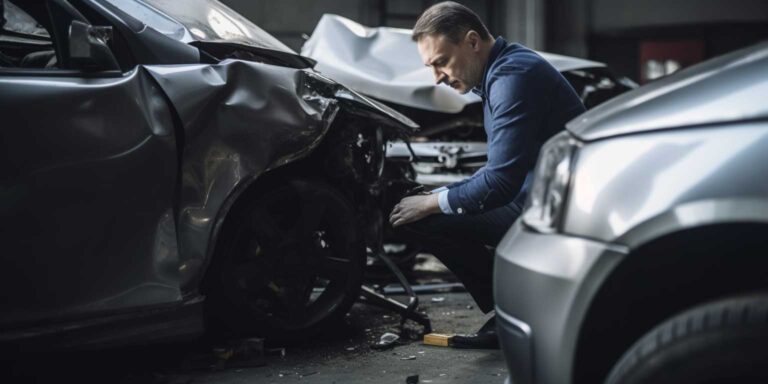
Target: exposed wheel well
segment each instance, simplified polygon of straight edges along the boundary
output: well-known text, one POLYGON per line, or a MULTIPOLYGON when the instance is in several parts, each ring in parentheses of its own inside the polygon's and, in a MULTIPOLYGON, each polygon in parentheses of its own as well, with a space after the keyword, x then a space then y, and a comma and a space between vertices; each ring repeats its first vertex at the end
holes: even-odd
POLYGON ((578 337, 573 372, 573 382, 578 384, 602 382, 615 362, 637 339, 662 321, 692 306, 719 298, 768 288, 768 225, 763 222, 713 225, 686 230, 659 238, 632 251, 603 284, 594 298, 586 315, 578 337))

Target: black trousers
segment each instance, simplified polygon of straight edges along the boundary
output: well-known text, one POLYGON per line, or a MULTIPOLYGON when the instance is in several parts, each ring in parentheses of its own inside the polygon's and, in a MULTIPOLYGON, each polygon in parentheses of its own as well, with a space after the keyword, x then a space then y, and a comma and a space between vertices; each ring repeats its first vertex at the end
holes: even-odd
POLYGON ((453 272, 464 285, 482 311, 487 313, 494 309, 493 292, 493 266, 494 258, 493 249, 520 215, 522 210, 514 202, 504 206, 477 215, 449 215, 439 214, 430 216, 422 220, 402 226, 398 234, 413 242, 418 242, 425 247, 425 251, 433 254, 453 272))

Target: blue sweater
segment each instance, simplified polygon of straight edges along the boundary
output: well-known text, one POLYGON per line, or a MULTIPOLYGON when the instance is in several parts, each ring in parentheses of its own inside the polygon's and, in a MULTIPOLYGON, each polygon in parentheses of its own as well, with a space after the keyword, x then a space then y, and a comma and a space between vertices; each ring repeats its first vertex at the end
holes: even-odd
POLYGON ((522 207, 532 184, 533 170, 543 143, 565 127, 566 123, 586 110, 572 87, 555 68, 535 52, 519 44, 510 44, 500 37, 494 42, 480 87, 472 90, 483 99, 484 126, 488 139, 488 160, 486 166, 469 178, 449 186, 447 191, 442 192, 439 200, 443 213, 475 214, 512 203, 522 207))

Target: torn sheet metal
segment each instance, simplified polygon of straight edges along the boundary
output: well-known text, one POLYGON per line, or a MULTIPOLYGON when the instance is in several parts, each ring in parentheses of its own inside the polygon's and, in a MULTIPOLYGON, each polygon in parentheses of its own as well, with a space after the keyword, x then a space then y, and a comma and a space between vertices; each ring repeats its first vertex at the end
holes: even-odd
POLYGON ((320 144, 340 108, 354 114, 361 114, 391 129, 403 130, 404 134, 419 126, 406 117, 381 104, 349 90, 309 69, 295 69, 238 60, 226 60, 217 65, 149 66, 145 67, 165 92, 175 107, 184 129, 185 145, 182 151, 182 185, 178 228, 184 275, 182 283, 187 284, 199 277, 206 255, 210 254, 215 224, 227 213, 225 206, 232 192, 238 193, 263 173, 307 156, 320 144))
POLYGON ((337 101, 320 94, 305 85, 306 73, 300 70, 235 60, 229 60, 217 65, 155 66, 146 67, 174 105, 184 127, 185 145, 182 151, 182 185, 178 228, 184 275, 183 284, 198 276, 209 249, 215 223, 232 191, 239 191, 265 171, 288 163, 307 155, 317 146, 328 129, 338 109, 337 101))
MULTIPOLYGON (((315 68, 345 85, 369 96, 393 103, 436 112, 453 113, 461 112, 467 104, 480 103, 480 98, 472 93, 461 95, 446 85, 437 85, 429 68, 423 64, 417 50, 416 43, 411 40, 411 30, 386 27, 370 28, 337 15, 325 14, 318 23, 311 37, 302 48, 302 55, 315 59, 318 63, 315 68)), ((606 66, 601 63, 564 56, 538 52, 560 72, 606 66)))

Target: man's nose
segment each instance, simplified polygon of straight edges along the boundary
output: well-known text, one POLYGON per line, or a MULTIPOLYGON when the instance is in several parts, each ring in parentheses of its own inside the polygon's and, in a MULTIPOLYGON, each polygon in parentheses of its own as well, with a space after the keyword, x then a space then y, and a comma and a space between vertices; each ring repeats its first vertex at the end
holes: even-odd
POLYGON ((434 75, 436 80, 436 84, 440 84, 446 81, 447 75, 444 73, 440 71, 436 70, 434 70, 434 75))

